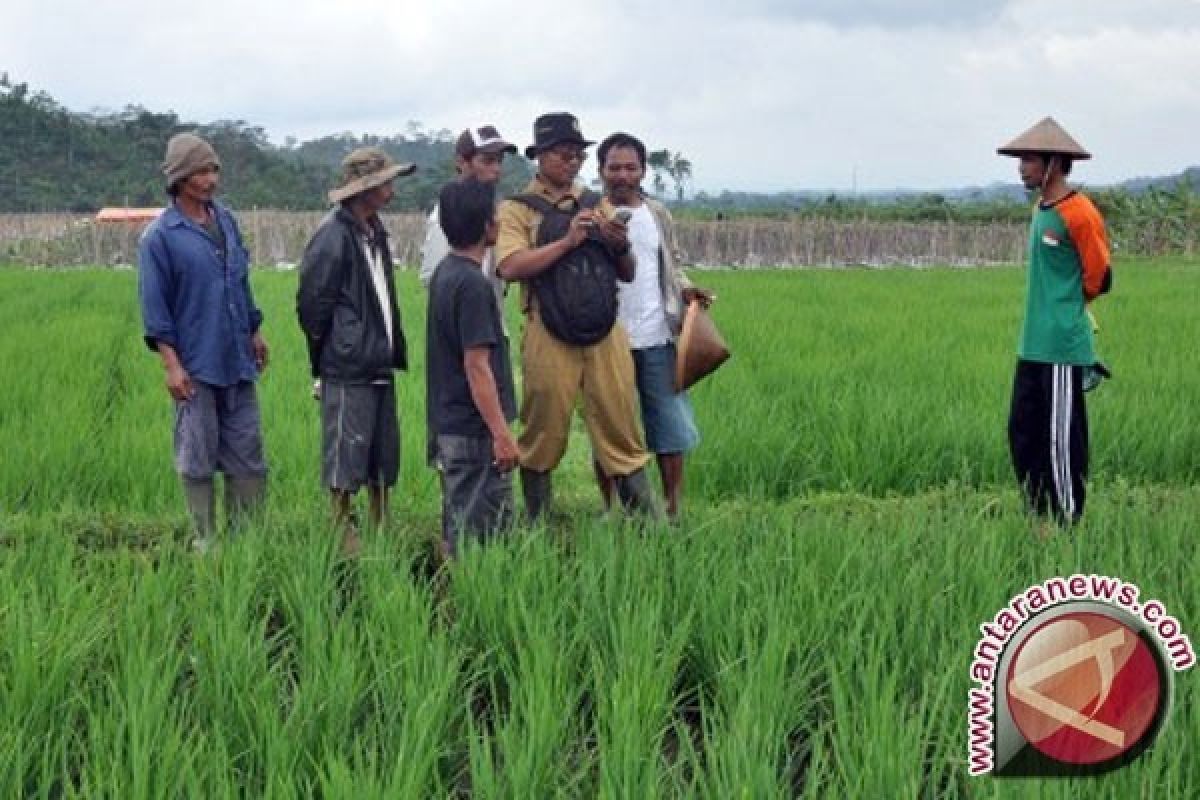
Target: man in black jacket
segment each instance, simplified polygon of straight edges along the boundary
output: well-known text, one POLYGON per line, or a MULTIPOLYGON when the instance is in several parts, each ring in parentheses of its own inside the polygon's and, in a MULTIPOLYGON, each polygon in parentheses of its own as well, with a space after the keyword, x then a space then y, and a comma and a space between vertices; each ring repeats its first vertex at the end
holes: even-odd
POLYGON ((388 489, 396 484, 399 467, 399 435, 392 370, 407 368, 406 348, 394 286, 392 261, 385 230, 377 214, 393 197, 392 181, 416 170, 412 164, 398 164, 377 147, 355 149, 343 162, 343 175, 339 186, 328 193, 336 207, 325 217, 307 245, 301 265, 297 304, 298 318, 306 336, 312 375, 319 379, 322 426, 322 483, 331 490, 334 518, 343 531, 343 550, 351 556, 362 547, 350 511, 352 497, 364 484, 368 487, 370 523, 377 530, 386 518, 388 489))

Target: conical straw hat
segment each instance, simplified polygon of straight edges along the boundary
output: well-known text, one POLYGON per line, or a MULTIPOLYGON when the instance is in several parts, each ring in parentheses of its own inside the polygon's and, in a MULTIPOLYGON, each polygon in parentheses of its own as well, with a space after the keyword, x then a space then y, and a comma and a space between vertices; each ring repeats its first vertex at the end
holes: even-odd
POLYGON ((714 371, 729 358, 730 352, 715 325, 698 300, 694 300, 688 305, 677 347, 675 386, 677 392, 684 391, 702 378, 714 371))
POLYGON ((1017 156, 1028 153, 1064 155, 1076 160, 1090 159, 1091 155, 1077 142, 1051 117, 1046 117, 1003 147, 998 148, 997 152, 1002 155, 1017 156))

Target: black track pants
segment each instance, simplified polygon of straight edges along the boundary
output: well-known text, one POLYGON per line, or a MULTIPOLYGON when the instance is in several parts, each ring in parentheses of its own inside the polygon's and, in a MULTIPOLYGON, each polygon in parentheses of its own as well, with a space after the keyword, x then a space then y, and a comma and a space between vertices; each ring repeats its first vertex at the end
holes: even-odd
POLYGON ((1008 430, 1011 454, 1016 476, 1031 510, 1039 514, 1053 513, 1060 521, 1074 522, 1082 515, 1086 497, 1086 478, 1088 467, 1088 424, 1082 384, 1082 367, 1018 360, 1015 373, 1008 430))

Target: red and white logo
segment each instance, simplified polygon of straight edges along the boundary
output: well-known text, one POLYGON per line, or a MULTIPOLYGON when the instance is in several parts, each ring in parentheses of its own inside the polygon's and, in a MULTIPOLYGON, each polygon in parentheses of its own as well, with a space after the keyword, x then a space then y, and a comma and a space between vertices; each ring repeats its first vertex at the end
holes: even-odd
POLYGON ((1157 598, 1145 599, 1136 585, 1111 576, 1077 574, 1049 578, 1018 593, 988 621, 981 624, 969 672, 974 685, 968 692, 967 725, 967 769, 971 776, 1024 777, 1099 775, 1131 764, 1152 745, 1167 721, 1173 694, 1173 674, 1195 666, 1195 652, 1180 623, 1157 598))
POLYGON ((1068 765, 1099 765, 1129 753, 1149 735, 1166 702, 1167 689, 1162 671, 1151 646, 1136 632, 1110 615, 1090 612, 1072 612, 1040 625, 1022 642, 1011 661, 1004 685, 1012 721, 1026 742, 1049 759, 1068 765))

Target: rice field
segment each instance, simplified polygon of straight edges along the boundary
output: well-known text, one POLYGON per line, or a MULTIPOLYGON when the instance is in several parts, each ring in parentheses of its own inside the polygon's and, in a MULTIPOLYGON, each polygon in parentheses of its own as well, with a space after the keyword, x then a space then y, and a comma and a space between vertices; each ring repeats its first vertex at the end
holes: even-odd
POLYGON ((1004 429, 1025 276, 1018 268, 705 272, 692 276, 720 296, 713 313, 736 355, 692 394, 704 441, 689 462, 685 521, 677 528, 642 528, 601 516, 581 427, 555 482, 569 520, 522 533, 443 568, 430 555, 440 502, 435 474, 424 465, 423 293, 410 273, 399 281, 414 370, 399 380, 404 458, 388 530, 370 536, 358 562, 341 562, 318 481, 318 421, 293 311, 295 274, 255 272, 273 363, 259 386, 270 467, 270 502, 262 519, 207 559, 192 555, 170 452, 171 409, 157 360, 141 343, 134 274, 97 270, 59 272, 0 270, 0 708, 0 797, 758 798, 789 797, 1194 797, 1200 790, 1200 722, 1192 673, 1177 675, 1174 711, 1155 748, 1129 767, 1099 779, 1008 782, 967 776, 966 717, 969 664, 980 626, 1015 593, 1050 576, 1092 572, 1124 578, 1163 601, 1191 635, 1200 629, 1200 594, 1194 576, 1200 503, 1199 261, 1166 259, 1119 262, 1115 293, 1097 304, 1100 351, 1117 376, 1089 397, 1093 451, 1088 515, 1073 534, 1035 541, 1012 484, 1004 429))

